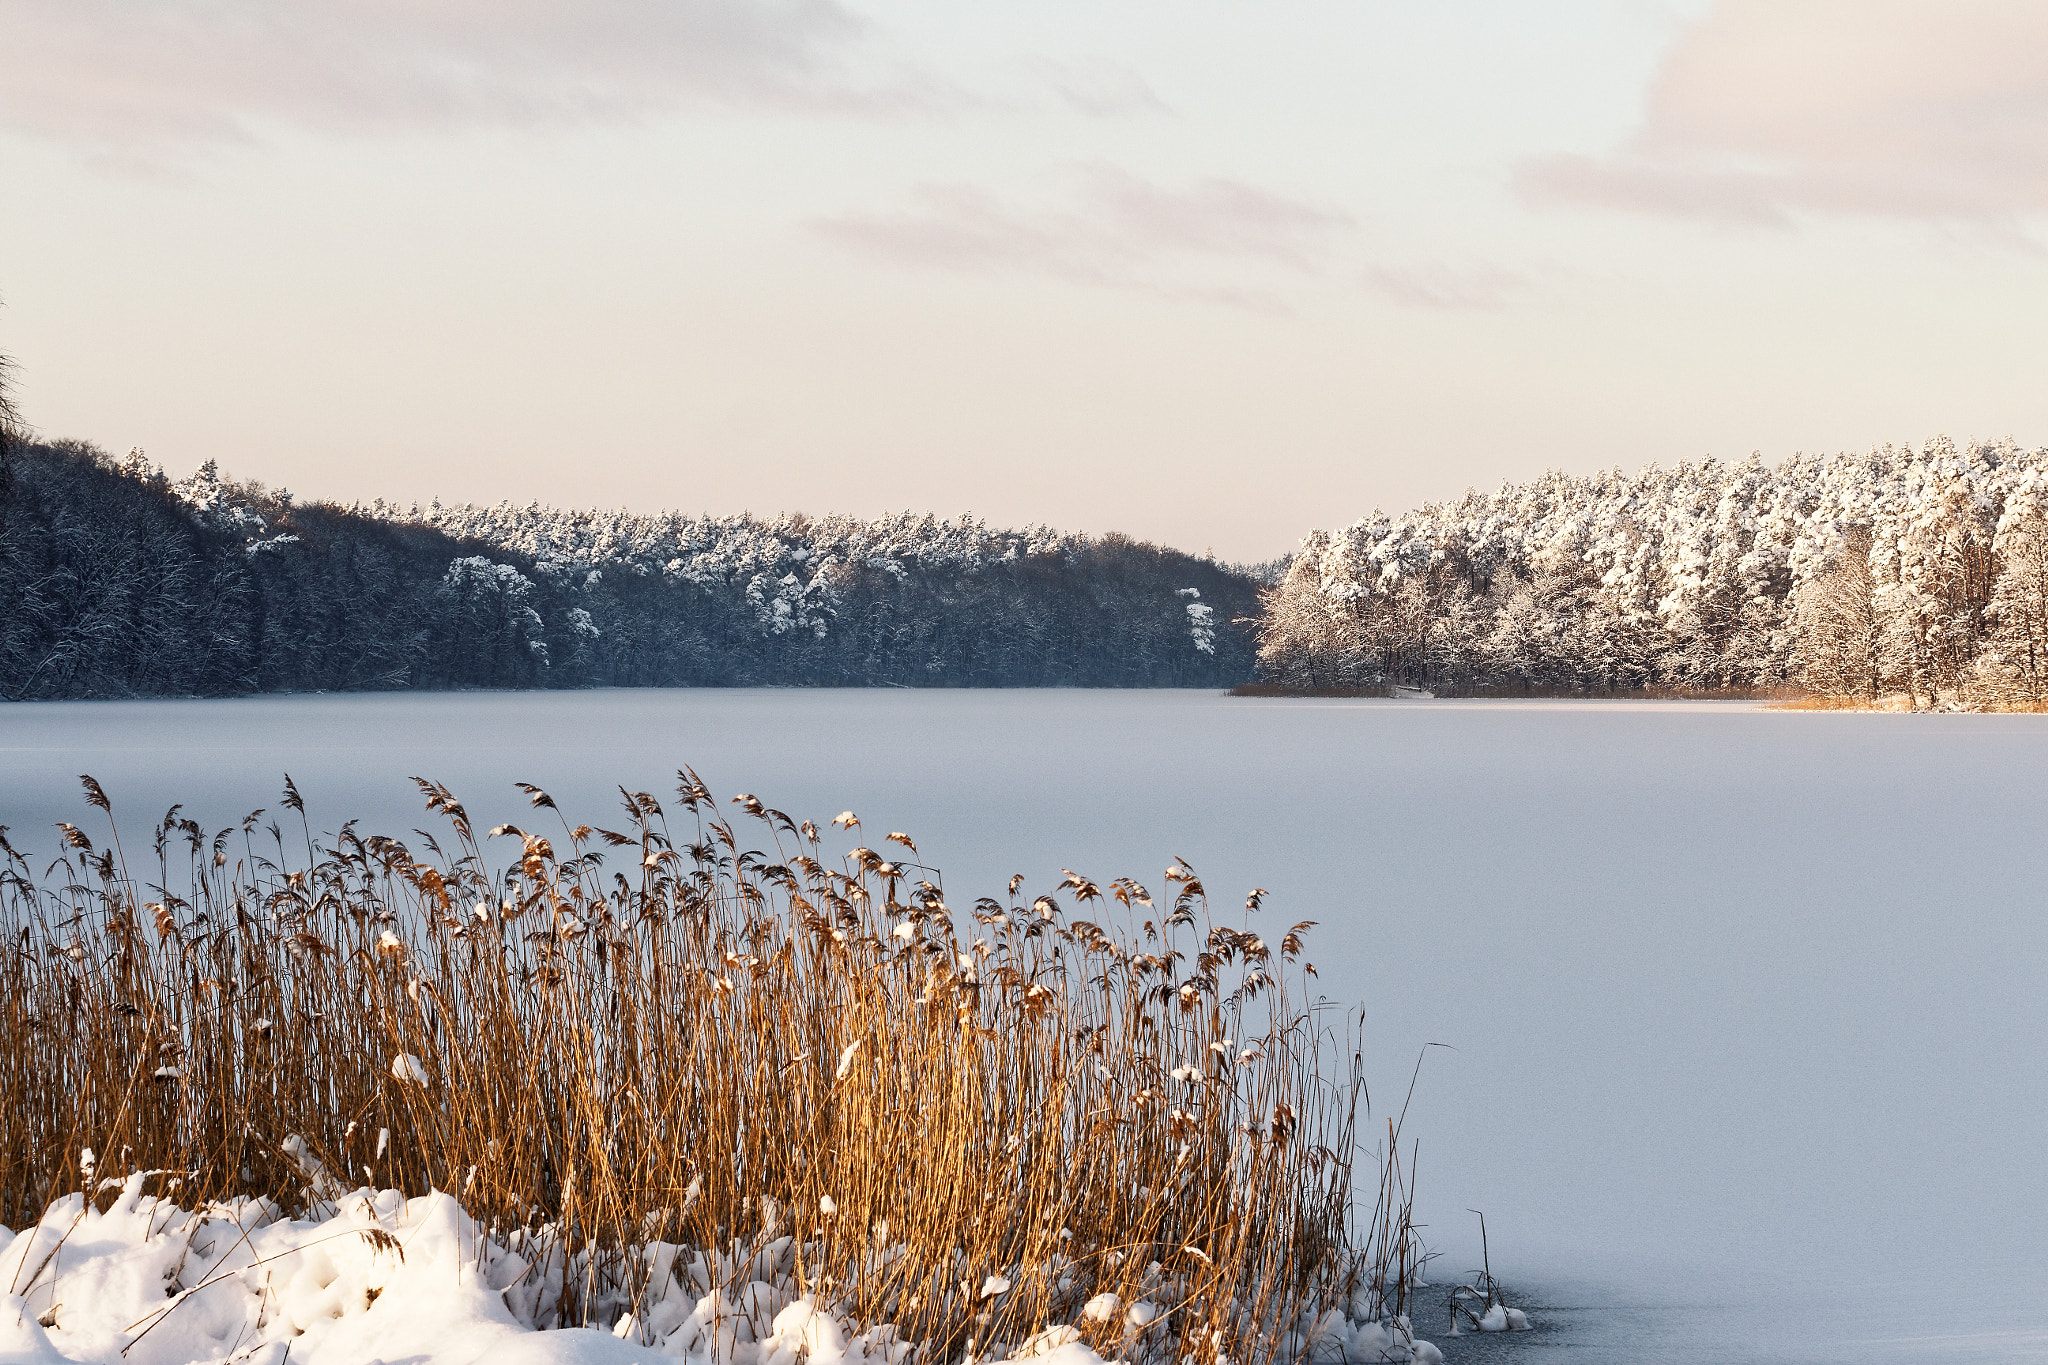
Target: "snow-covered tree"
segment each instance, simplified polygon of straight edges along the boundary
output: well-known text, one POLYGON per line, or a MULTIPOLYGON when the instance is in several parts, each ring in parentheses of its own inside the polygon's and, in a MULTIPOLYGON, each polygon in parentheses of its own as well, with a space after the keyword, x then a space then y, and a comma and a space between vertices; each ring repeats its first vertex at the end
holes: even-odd
POLYGON ((1178 596, 1190 599, 1185 605, 1191 640, 1195 649, 1205 654, 1213 655, 1215 651, 1214 614, 1212 608, 1201 602, 1199 589, 1190 587, 1178 590, 1178 596))
POLYGON ((1990 647, 1980 666, 1979 685, 2002 701, 2040 702, 2048 699, 2048 476, 2036 474, 2011 493, 1999 521, 1994 544, 2001 570, 1989 605, 1985 608, 1990 647))
POLYGON ((1892 665, 1889 635, 1870 561, 1871 533, 1867 527, 1855 527, 1844 536, 1829 566, 1802 585, 1794 612, 1797 641, 1795 651, 1801 677, 1816 690, 1829 695, 1877 699, 1892 665))
POLYGON ((543 620, 533 606, 534 584, 516 568, 479 556, 465 556, 451 561, 441 585, 450 605, 458 653, 473 659, 475 668, 486 677, 526 675, 526 665, 545 667, 549 661, 543 620))

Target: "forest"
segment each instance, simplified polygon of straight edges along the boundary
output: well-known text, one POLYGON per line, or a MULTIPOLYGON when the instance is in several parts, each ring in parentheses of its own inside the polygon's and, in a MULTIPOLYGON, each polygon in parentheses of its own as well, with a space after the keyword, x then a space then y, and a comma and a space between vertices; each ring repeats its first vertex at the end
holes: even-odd
POLYGON ((84 441, 31 441, 0 403, 0 697, 15 699, 400 689, 743 685, 1229 687, 1256 677, 1267 691, 1369 693, 1409 686, 1444 695, 1802 694, 1849 704, 2007 708, 2048 704, 2048 450, 1944 438, 1872 451, 1573 475, 1562 472, 1309 535, 1292 557, 1252 570, 1111 535, 993 529, 973 518, 642 514, 511 506, 306 503, 207 465, 174 480, 136 451, 120 459, 84 441))
POLYGON ((1376 512, 1340 530, 1311 533, 1264 600, 1259 669, 1268 683, 1289 690, 1378 690, 1402 684, 1448 695, 1610 695, 1662 690, 1713 692, 1789 689, 1850 702, 1982 708, 2035 707, 2048 698, 2048 450, 1936 438, 1917 448, 1891 445, 1865 454, 1797 455, 1772 468, 1757 458, 1575 476, 1560 473, 1392 516, 1376 512))
POLYGON ((137 452, 119 459, 85 442, 13 440, 0 474, 0 697, 11 699, 245 694, 334 690, 729 685, 1222 687, 1252 674, 1257 585, 1242 571, 1121 537, 990 529, 974 519, 637 515, 524 508, 332 506, 227 478, 211 462, 175 481, 137 452))

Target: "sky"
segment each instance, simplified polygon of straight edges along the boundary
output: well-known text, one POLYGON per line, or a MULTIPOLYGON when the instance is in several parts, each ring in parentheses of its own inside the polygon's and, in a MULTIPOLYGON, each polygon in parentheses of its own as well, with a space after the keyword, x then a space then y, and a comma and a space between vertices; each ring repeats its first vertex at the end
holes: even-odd
POLYGON ((922 510, 1133 536, 1249 562, 1288 552, 1308 530, 1542 473, 1972 437, 2048 443, 2042 324, 2048 277, 2048 8, 2030 0, 1088 0, 350 0, 6 0, 0 7, 0 351, 18 361, 17 402, 38 433, 144 450, 177 476, 206 461, 305 498, 528 502, 713 513, 922 510))

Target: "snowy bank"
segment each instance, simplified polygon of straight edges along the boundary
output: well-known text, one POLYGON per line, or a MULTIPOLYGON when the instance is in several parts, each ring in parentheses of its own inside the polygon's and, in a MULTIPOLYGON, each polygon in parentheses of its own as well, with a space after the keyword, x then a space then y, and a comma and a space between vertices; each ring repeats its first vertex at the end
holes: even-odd
MULTIPOLYGON (((482 1231, 453 1197, 439 1192, 408 1199, 396 1190, 357 1189, 295 1220, 261 1197, 190 1209, 142 1191, 160 1172, 101 1182, 101 1193, 117 1192, 104 1212, 79 1193, 55 1201, 37 1225, 17 1234, 0 1231, 0 1365, 249 1363, 257 1365, 348 1365, 401 1360, 410 1365, 461 1365, 480 1360, 588 1365, 663 1360, 743 1365, 901 1365, 921 1352, 887 1325, 859 1326, 821 1297, 787 1236, 720 1256, 657 1241, 642 1251, 637 1288, 620 1297, 612 1330, 549 1327, 562 1305, 564 1284, 592 1268, 542 1251, 538 1263, 482 1231)), ((1091 1298, 1072 1325, 1056 1325, 1015 1341, 970 1345, 969 1361, 1033 1360, 1038 1365, 1103 1365, 1105 1351, 1130 1361, 1167 1358, 1171 1291, 1162 1302, 1091 1298)), ((1434 1346, 1413 1340, 1404 1321, 1358 1325, 1331 1311, 1282 1336, 1287 1354, 1336 1365, 1373 1361, 1440 1361, 1434 1346)), ((1008 1291, 1008 1281, 990 1276, 975 1293, 989 1299, 1008 1291)))

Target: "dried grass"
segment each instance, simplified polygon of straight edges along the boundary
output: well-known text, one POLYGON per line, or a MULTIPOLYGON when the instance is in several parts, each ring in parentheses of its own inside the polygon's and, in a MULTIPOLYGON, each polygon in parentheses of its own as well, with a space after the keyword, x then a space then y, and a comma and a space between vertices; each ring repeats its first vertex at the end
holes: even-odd
MULTIPOLYGON (((174 807, 155 828, 146 875, 133 875, 119 839, 63 825, 64 851, 39 874, 1 835, 0 910, 10 937, 0 984, 0 1219, 20 1225, 62 1193, 127 1170, 178 1172, 181 1202, 262 1193, 300 1210, 356 1185, 449 1191, 551 1277, 554 1321, 605 1325, 646 1298, 657 1240, 719 1250, 730 1266, 764 1254, 861 1323, 893 1323, 933 1361, 1074 1319, 1091 1295, 1168 1298, 1167 1358, 1282 1359, 1305 1352, 1304 1314, 1332 1305, 1366 1321, 1401 1311, 1418 1259, 1397 1124, 1372 1133, 1379 1187, 1371 1214, 1354 1219, 1353 1160, 1362 1150, 1360 1057, 1304 1004, 1303 923, 1269 941, 1250 927, 1218 924, 1192 867, 1169 868, 1170 905, 1128 879, 1101 886, 1071 872, 1049 895, 982 900, 960 915, 903 833, 829 859, 821 831, 743 795, 731 820, 687 769, 672 805, 624 789, 618 831, 569 825, 543 791, 525 788, 547 831, 502 826, 480 839, 453 793, 418 781, 441 834, 315 836, 287 778, 288 831, 259 813, 210 835, 174 807), (513 854, 501 867, 483 852, 493 836, 513 854)), ((1122 1319, 1087 1328, 1095 1345, 1114 1350, 1122 1319)), ((85 778, 87 800, 113 819, 99 784, 85 778)))
POLYGON ((1947 700, 1938 709, 1917 704, 1914 698, 1903 692, 1872 699, 1868 697, 1812 694, 1777 703, 1769 709, 1795 711, 1844 711, 1901 713, 1934 709, 1985 714, 2048 714, 2048 701, 1972 697, 1965 694, 1960 702, 1947 700))
POLYGON ((1770 709, 1790 711, 1872 711, 1905 709, 1891 703, 1889 699, 1875 701, 1869 698, 1837 695, 1807 694, 1775 703, 1770 709))
MULTIPOLYGON (((1493 684, 1455 690, 1443 688, 1434 694, 1441 699, 1552 700, 1739 701, 1795 702, 1808 696, 1804 689, 1787 686, 1700 688, 1675 685, 1581 690, 1501 684, 1493 684)), ((1299 686, 1270 682, 1247 682, 1232 688, 1227 695, 1245 697, 1387 698, 1392 694, 1389 683, 1369 687, 1299 686)))

